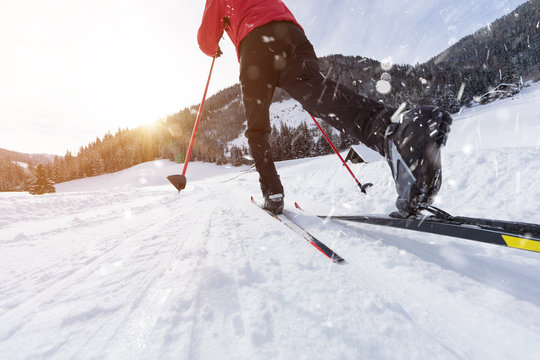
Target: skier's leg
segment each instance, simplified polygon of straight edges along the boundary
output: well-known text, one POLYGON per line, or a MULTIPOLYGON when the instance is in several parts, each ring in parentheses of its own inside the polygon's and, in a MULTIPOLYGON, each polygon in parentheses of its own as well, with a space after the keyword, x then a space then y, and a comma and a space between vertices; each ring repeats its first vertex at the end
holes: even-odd
POLYGON ((254 159, 256 168, 260 176, 260 186, 265 198, 273 194, 283 194, 283 187, 273 161, 272 152, 268 139, 271 130, 269 116, 269 109, 274 92, 277 76, 272 64, 273 56, 268 53, 268 46, 262 42, 250 41, 250 39, 261 36, 256 28, 242 43, 240 54, 240 79, 244 108, 248 123, 246 134, 252 155, 254 159))
POLYGON ((352 136, 386 157, 391 168, 398 194, 396 204, 400 216, 408 216, 431 204, 440 188, 442 175, 440 157, 440 149, 444 144, 452 120, 449 114, 439 108, 431 107, 417 107, 395 118, 393 124, 391 119, 395 111, 382 104, 359 95, 350 89, 322 76, 319 70, 318 61, 311 45, 301 30, 296 27, 296 31, 290 30, 289 35, 292 46, 287 58, 287 66, 280 74, 279 85, 297 100, 313 115, 321 118, 339 130, 352 136))
POLYGON ((321 74, 317 58, 311 44, 305 36, 301 29, 291 24, 289 33, 291 45, 287 58, 287 67, 281 72, 278 85, 284 89, 294 98, 302 104, 305 109, 313 115, 324 120, 338 130, 347 134, 383 155, 384 155, 384 135, 386 127, 390 124, 390 119, 395 110, 358 94, 353 90, 326 77, 321 74))
POLYGON ((445 144, 452 120, 451 116, 446 111, 433 106, 418 106, 400 115, 396 122, 392 123, 386 130, 385 153, 395 181, 398 194, 396 205, 399 211, 395 216, 407 217, 432 204, 440 188, 442 181, 442 171, 440 150, 445 144))

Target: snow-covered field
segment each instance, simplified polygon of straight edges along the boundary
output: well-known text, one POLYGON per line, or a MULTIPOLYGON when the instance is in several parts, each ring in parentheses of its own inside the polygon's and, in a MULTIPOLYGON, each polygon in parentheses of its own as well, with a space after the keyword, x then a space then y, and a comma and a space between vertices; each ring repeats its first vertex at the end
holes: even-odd
MULTIPOLYGON (((364 225, 341 225, 294 211, 291 203, 298 200, 309 213, 332 214, 385 213, 392 211, 395 198, 394 186, 384 161, 351 166, 361 181, 376 184, 363 196, 334 155, 277 164, 286 190, 287 212, 348 261, 336 266, 302 239, 249 203, 250 194, 259 194, 256 172, 241 174, 244 169, 197 163, 189 164, 187 189, 178 194, 164 177, 181 170, 181 166, 167 161, 150 162, 116 173, 57 185, 57 194, 38 196, 16 193, 0 193, 0 359, 52 358, 57 359, 508 359, 540 359, 540 254, 446 237, 364 225)), ((540 85, 533 85, 514 98, 465 110, 456 118, 443 160, 445 181, 436 204, 451 213, 540 223, 540 147, 540 85)))

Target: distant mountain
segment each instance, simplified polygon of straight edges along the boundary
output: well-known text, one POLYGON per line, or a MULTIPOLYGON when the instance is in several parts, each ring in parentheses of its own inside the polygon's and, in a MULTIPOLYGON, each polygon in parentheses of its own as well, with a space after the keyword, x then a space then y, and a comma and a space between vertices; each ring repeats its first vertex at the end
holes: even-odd
POLYGON ((540 1, 532 0, 523 4, 507 15, 480 29, 473 34, 465 37, 449 48, 423 65, 427 67, 433 66, 450 67, 464 71, 491 72, 495 74, 495 80, 516 83, 523 80, 540 80, 540 1))
POLYGON ((396 64, 419 64, 424 63, 462 38, 474 32, 492 21, 512 12, 526 0, 413 0, 409 1, 383 0, 372 1, 366 0, 350 0, 306 2, 305 0, 286 0, 287 6, 292 9, 306 31, 318 54, 340 54, 350 56, 360 55, 379 60, 391 57, 396 64))
POLYGON ((13 151, 0 148, 0 160, 9 160, 13 162, 26 163, 33 165, 43 164, 47 164, 53 161, 55 156, 50 154, 30 154, 13 151))

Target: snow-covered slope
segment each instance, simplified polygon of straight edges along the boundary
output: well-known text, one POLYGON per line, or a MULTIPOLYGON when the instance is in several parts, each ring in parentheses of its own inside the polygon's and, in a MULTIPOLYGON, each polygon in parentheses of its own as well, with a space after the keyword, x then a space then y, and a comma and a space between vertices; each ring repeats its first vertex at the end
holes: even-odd
MULTIPOLYGON (((295 213, 299 222, 349 261, 343 266, 332 264, 308 243, 249 203, 249 195, 259 193, 256 173, 201 163, 189 164, 187 188, 179 194, 164 178, 182 167, 166 161, 149 162, 121 172, 57 185, 57 193, 37 197, 18 193, 0 193, 0 357, 8 359, 46 358, 173 359, 540 359, 540 254, 445 237, 363 225, 339 225, 296 212, 290 202, 299 201, 308 212, 343 214, 392 212, 395 193, 385 161, 351 166, 361 181, 376 184, 363 196, 334 155, 278 163, 286 191, 287 211, 295 213)), ((452 213, 540 223, 540 168, 538 140, 540 86, 526 88, 519 97, 465 110, 456 119, 444 158, 444 182, 437 205, 452 213)))

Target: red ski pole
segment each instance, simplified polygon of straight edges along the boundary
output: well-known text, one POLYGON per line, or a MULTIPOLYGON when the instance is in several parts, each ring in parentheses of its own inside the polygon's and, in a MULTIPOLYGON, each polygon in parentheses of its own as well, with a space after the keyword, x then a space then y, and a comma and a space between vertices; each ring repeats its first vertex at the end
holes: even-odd
POLYGON ((193 147, 196 134, 201 116, 207 93, 216 57, 215 55, 212 60, 211 66, 203 96, 198 112, 197 116, 192 133, 182 173, 181 175, 171 175, 166 178, 172 183, 171 184, 180 191, 185 188, 187 180, 185 176, 193 147))
POLYGON ((311 117, 320 131, 327 141, 328 143, 339 158, 348 171, 351 175, 363 193, 366 193, 366 188, 371 186, 373 185, 372 183, 368 183, 364 185, 361 184, 345 161, 344 160, 330 139, 314 116, 310 114, 311 117))

